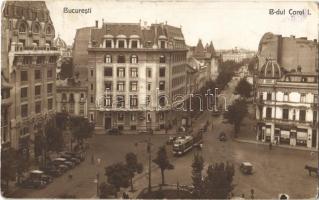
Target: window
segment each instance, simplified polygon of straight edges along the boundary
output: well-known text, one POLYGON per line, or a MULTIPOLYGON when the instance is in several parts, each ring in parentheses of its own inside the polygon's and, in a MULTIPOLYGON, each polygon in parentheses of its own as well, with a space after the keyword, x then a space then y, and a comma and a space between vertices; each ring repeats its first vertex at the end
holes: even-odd
POLYGON ((93 103, 94 103, 94 97, 92 95, 90 98, 90 102, 93 103))
POLYGON ((267 95, 267 100, 272 100, 272 93, 268 92, 267 95))
POLYGON ((35 75, 34 75, 36 80, 42 79, 41 78, 41 70, 35 70, 34 74, 35 73, 35 75))
POLYGON ((44 64, 45 62, 45 57, 43 56, 39 56, 38 58, 37 56, 36 64, 44 64))
POLYGON ((48 99, 48 110, 52 110, 53 108, 53 99, 48 99))
POLYGON ((159 84, 159 90, 163 91, 164 89, 165 91, 165 81, 160 81, 159 84))
POLYGON ((131 82, 130 83, 130 91, 137 91, 137 83, 138 85, 137 81, 133 81, 131 82))
POLYGON ((110 81, 106 81, 108 82, 105 82, 104 86, 105 84, 105 91, 112 91, 112 82, 110 81))
POLYGON ((151 91, 151 83, 149 83, 151 82, 147 83, 147 90, 150 91, 151 91))
POLYGON ((94 90, 94 86, 91 82, 90 87, 91 88, 89 89, 94 90))
POLYGON ((35 88, 35 96, 37 96, 41 95, 41 85, 36 85, 35 88))
POLYGON ((137 78, 138 76, 138 69, 136 68, 131 68, 130 71, 130 76, 133 78, 137 78))
POLYGON ((28 71, 21 71, 21 78, 20 76, 21 82, 26 81, 28 81, 28 71))
POLYGON ((112 63, 112 59, 111 55, 105 55, 105 58, 104 62, 107 63, 112 63))
POLYGON ((104 76, 113 76, 113 69, 110 67, 106 67, 108 68, 104 68, 104 76))
POLYGON ((125 106, 125 96, 123 95, 118 95, 116 99, 117 107, 118 108, 124 108, 125 106))
POLYGON ((92 70, 90 70, 90 74, 92 78, 94 75, 94 71, 92 70))
POLYGON ((40 29, 40 28, 39 24, 35 24, 33 30, 34 33, 39 33, 40 29))
POLYGON ((313 102, 316 103, 318 103, 318 95, 314 94, 314 98, 313 102))
POLYGON ((53 73, 52 69, 48 69, 47 74, 47 78, 52 78, 53 77, 53 73))
POLYGON ((20 97, 23 98, 27 98, 28 96, 28 88, 26 87, 22 88, 21 89, 21 93, 20 97))
POLYGON ((34 43, 37 45, 35 46, 39 46, 39 40, 33 40, 33 44, 34 43))
POLYGON ((159 69, 159 76, 161 77, 165 77, 165 68, 163 67, 159 69))
POLYGON ((158 102, 161 107, 164 107, 166 104, 166 98, 163 94, 162 96, 159 96, 158 102))
POLYGON ((147 78, 151 78, 152 76, 152 70, 149 68, 148 67, 146 71, 147 74, 147 78))
POLYGON ((32 57, 28 56, 25 56, 23 59, 23 64, 25 65, 32 64, 32 57))
POLYGON ((136 119, 136 115, 137 114, 133 113, 131 115, 131 121, 135 121, 136 119))
POLYGON ((151 116, 151 114, 149 113, 147 113, 147 122, 151 122, 152 121, 151 116))
POLYGON ((47 93, 50 94, 52 93, 53 89, 53 85, 54 84, 51 83, 47 84, 47 93))
POLYGON ((288 120, 289 118, 288 119, 289 115, 289 109, 283 109, 283 118, 284 120, 288 120))
POLYGON ((124 114, 122 113, 118 113, 118 121, 123 121, 124 119, 124 114))
POLYGON ((118 43, 118 48, 124 48, 125 46, 125 41, 123 40, 119 40, 118 43))
POLYGON ((36 114, 41 113, 41 101, 37 101, 39 102, 35 102, 35 113, 38 113, 36 114))
POLYGON ((20 129, 20 136, 23 136, 29 134, 29 128, 28 127, 24 127, 20 129))
POLYGON ((131 58, 131 63, 134 64, 138 63, 138 57, 136 55, 132 55, 131 58))
POLYGON ((25 23, 21 23, 19 29, 20 34, 21 33, 25 33, 27 28, 27 25, 25 23))
POLYGON ((164 120, 164 116, 165 116, 163 112, 160 112, 159 115, 160 120, 164 120))
MULTIPOLYGON (((49 63, 56 63, 56 57, 55 56, 51 56, 49 59, 49 63)), ((48 42, 47 41, 47 43, 48 43, 48 42)))
POLYGON ((306 94, 302 93, 300 98, 300 102, 303 103, 307 102, 306 101, 306 94))
POLYGON ((305 121, 306 115, 306 111, 304 110, 300 110, 299 113, 299 121, 305 121))
POLYGON ((107 95, 105 99, 105 106, 108 107, 112 107, 112 95, 107 95))
POLYGON ((283 97, 284 101, 288 101, 288 93, 286 91, 284 94, 284 99, 283 97))
POLYGON ((125 56, 123 55, 119 55, 118 58, 118 63, 125 63, 125 56))
POLYGON ((123 81, 119 81, 117 84, 117 91, 124 91, 125 89, 125 83, 123 81))
POLYGON ((138 42, 135 40, 134 39, 131 43, 131 48, 137 48, 138 42))
POLYGON ((117 68, 117 77, 125 77, 125 68, 117 68))
POLYGON ((75 102, 74 95, 72 92, 70 95, 69 102, 74 103, 75 102))
POLYGON ((163 56, 160 56, 159 62, 161 63, 165 63, 166 61, 165 60, 165 56, 161 55, 163 56))
POLYGON ((21 117, 27 117, 28 115, 28 104, 23 104, 25 105, 21 105, 21 117))
POLYGON ((105 47, 107 48, 111 48, 112 46, 112 40, 106 40, 105 43, 105 47))
POLYGON ((266 108, 266 119, 271 119, 272 115, 272 108, 268 108, 270 107, 266 108))
POLYGON ((138 105, 138 99, 137 95, 131 95, 130 98, 130 107, 132 108, 133 107, 137 107, 138 105))
POLYGON ((50 25, 49 25, 46 30, 46 34, 51 34, 52 33, 52 29, 50 25))
POLYGON ((317 111, 313 111, 313 123, 317 123, 317 111))
POLYGON ((293 109, 293 113, 292 120, 296 120, 296 111, 297 110, 293 109))
POLYGON ((146 105, 149 106, 151 102, 151 97, 152 96, 148 95, 146 97, 146 105))
POLYGON ((165 41, 160 41, 160 48, 165 48, 165 41))

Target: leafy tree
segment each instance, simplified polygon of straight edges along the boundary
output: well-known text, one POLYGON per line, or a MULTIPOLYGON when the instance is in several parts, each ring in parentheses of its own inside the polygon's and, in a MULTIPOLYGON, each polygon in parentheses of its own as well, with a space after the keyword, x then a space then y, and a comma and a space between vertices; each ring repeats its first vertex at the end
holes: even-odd
POLYGON ((117 193, 119 191, 121 187, 127 188, 130 184, 130 172, 125 164, 119 162, 106 167, 105 170, 105 174, 107 177, 107 182, 113 186, 116 190, 117 193))
POLYGON ((1 182, 6 184, 4 190, 5 192, 9 190, 9 183, 10 181, 14 181, 16 176, 16 166, 17 152, 12 148, 10 148, 4 151, 2 148, 1 153, 1 182))
POLYGON ((104 198, 102 199, 109 198, 111 196, 116 196, 117 191, 115 187, 113 185, 103 182, 102 182, 99 187, 99 198, 104 198))
POLYGON ((203 157, 195 153, 192 165, 192 177, 194 189, 194 193, 193 193, 195 198, 200 198, 202 191, 202 171, 204 167, 204 162, 203 157))
POLYGON ((152 161, 158 165, 161 171, 162 181, 162 185, 166 184, 165 183, 165 179, 164 174, 165 170, 169 170, 174 169, 174 166, 169 162, 165 146, 161 146, 163 147, 160 147, 157 153, 157 157, 152 161))
POLYGON ((247 98, 251 96, 252 89, 252 85, 249 83, 248 83, 246 79, 241 79, 238 83, 238 84, 235 89, 235 94, 239 94, 241 96, 245 98, 247 98))
POLYGON ((133 179, 135 175, 135 173, 142 173, 143 169, 143 165, 140 163, 138 163, 138 160, 136 154, 132 153, 128 153, 127 155, 126 153, 126 165, 129 172, 130 179, 131 191, 133 191, 133 179))
POLYGON ((88 138, 92 135, 94 128, 87 118, 75 116, 77 117, 71 117, 70 120, 72 131, 73 137, 79 142, 77 143, 81 145, 83 144, 83 140, 88 138))
POLYGON ((230 193, 234 188, 233 184, 232 184, 234 173, 234 166, 227 163, 226 165, 223 163, 217 163, 214 165, 210 165, 207 170, 207 175, 204 180, 203 185, 203 191, 204 198, 211 199, 224 199, 228 198, 230 193))
POLYGON ((68 114, 66 113, 57 113, 55 116, 55 117, 57 128, 58 128, 62 130, 66 130, 65 129, 67 125, 68 114))
POLYGON ((61 130, 57 128, 52 124, 48 124, 46 128, 45 134, 46 138, 45 145, 45 150, 47 151, 51 151, 60 152, 63 147, 63 143, 64 143, 63 139, 63 135, 61 130))
POLYGON ((237 99, 233 104, 228 107, 228 112, 225 112, 224 116, 228 121, 230 123, 234 125, 234 134, 236 138, 237 136, 237 135, 240 130, 240 128, 242 121, 248 112, 247 104, 246 104, 245 100, 237 99))
POLYGON ((30 164, 31 164, 29 159, 27 153, 21 152, 24 150, 19 150, 17 153, 17 169, 16 169, 17 171, 18 183, 21 183, 21 178, 25 172, 27 172, 29 170, 30 164))

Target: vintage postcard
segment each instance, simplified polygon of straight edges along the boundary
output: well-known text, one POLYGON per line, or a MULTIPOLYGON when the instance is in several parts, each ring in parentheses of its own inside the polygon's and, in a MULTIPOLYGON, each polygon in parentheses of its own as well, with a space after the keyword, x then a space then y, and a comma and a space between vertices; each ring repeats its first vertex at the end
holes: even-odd
POLYGON ((1 1, 1 194, 3 198, 70 199, 297 199, 318 199, 318 148, 319 144, 318 125, 318 36, 319 4, 314 1, 268 1, 156 0, 70 0, 14 1, 1 1))

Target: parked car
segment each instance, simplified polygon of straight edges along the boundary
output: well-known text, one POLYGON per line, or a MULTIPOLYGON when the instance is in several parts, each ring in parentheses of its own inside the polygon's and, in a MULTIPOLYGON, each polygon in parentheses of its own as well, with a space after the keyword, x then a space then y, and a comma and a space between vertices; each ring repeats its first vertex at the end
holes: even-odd
POLYGON ((72 162, 67 160, 67 159, 59 157, 60 158, 55 158, 52 162, 57 164, 60 165, 62 164, 63 165, 67 166, 69 170, 70 169, 73 168, 75 165, 76 164, 72 162))
POLYGON ((240 171, 244 174, 249 175, 253 173, 253 167, 251 163, 249 162, 242 162, 240 166, 240 171))
POLYGON ((149 128, 145 130, 139 130, 138 133, 141 134, 153 134, 153 129, 149 128))
POLYGON ((174 143, 174 142, 177 138, 177 136, 169 136, 168 140, 167 141, 168 146, 169 145, 174 143))
POLYGON ((110 135, 120 135, 123 133, 117 128, 112 128, 108 130, 107 131, 106 133, 110 135))
POLYGON ((81 160, 77 158, 72 156, 73 155, 67 154, 61 154, 61 156, 59 157, 64 158, 69 161, 75 163, 73 164, 77 165, 81 163, 81 160))
POLYGON ((222 131, 219 135, 219 140, 222 141, 227 141, 227 138, 225 133, 223 132, 222 131))
POLYGON ((53 180, 53 179, 50 175, 46 175, 43 171, 39 170, 32 170, 31 172, 30 170, 29 176, 30 178, 35 179, 39 179, 43 181, 47 184, 51 183, 53 180))
POLYGON ((49 165, 46 167, 41 168, 42 172, 43 170, 45 174, 55 177, 57 177, 61 175, 62 175, 63 171, 58 167, 53 165, 49 165))
POLYGON ((21 181, 20 186, 24 188, 41 189, 45 187, 46 187, 47 184, 43 181, 39 179, 38 180, 32 179, 29 177, 21 181))
POLYGON ((86 160, 85 159, 85 157, 83 153, 69 152, 64 152, 64 154, 71 155, 73 157, 80 159, 82 161, 86 160))

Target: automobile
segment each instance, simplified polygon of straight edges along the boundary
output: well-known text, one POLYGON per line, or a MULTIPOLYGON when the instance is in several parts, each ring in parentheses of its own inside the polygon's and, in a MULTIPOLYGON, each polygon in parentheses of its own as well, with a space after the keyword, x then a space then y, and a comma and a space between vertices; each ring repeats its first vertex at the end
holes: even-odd
POLYGON ((59 157, 60 158, 55 158, 52 162, 60 165, 62 164, 66 166, 70 169, 74 167, 75 165, 76 164, 72 162, 67 160, 67 159, 59 157))
POLYGON ((253 173, 253 167, 251 163, 249 162, 242 162, 240 166, 240 171, 244 174, 249 175, 253 173))
POLYGON ((223 132, 222 131, 219 135, 219 137, 218 137, 220 141, 227 141, 227 138, 225 133, 223 132))
POLYGON ((108 130, 107 131, 106 133, 110 135, 120 135, 123 133, 117 128, 112 128, 108 130))
POLYGON ((40 179, 40 180, 45 182, 47 184, 51 183, 53 180, 54 179, 50 176, 45 174, 43 171, 39 170, 32 170, 31 172, 30 170, 29 177, 32 179, 36 179, 34 180, 40 179))
POLYGON ((169 136, 168 140, 167 141, 168 146, 169 145, 174 143, 174 142, 177 138, 177 136, 169 136))
POLYGON ((40 189, 45 188, 47 184, 43 181, 39 179, 38 180, 34 179, 32 179, 29 177, 25 179, 21 181, 22 182, 18 185, 24 188, 40 189))
POLYGON ((140 130, 138 131, 140 135, 141 134, 153 134, 153 129, 149 128, 145 130, 140 130))
POLYGON ((85 159, 85 155, 84 157, 83 153, 69 152, 62 152, 67 155, 71 155, 73 157, 80 159, 82 161, 86 160, 85 159))
POLYGON ((55 177, 57 177, 61 175, 62 175, 63 171, 59 168, 53 165, 49 165, 46 167, 39 168, 43 171, 44 171, 45 174, 55 177))
POLYGON ((74 165, 77 165, 81 163, 81 160, 78 158, 71 156, 73 155, 67 154, 63 154, 59 157, 64 158, 65 158, 65 159, 74 163, 76 164, 74 165))

